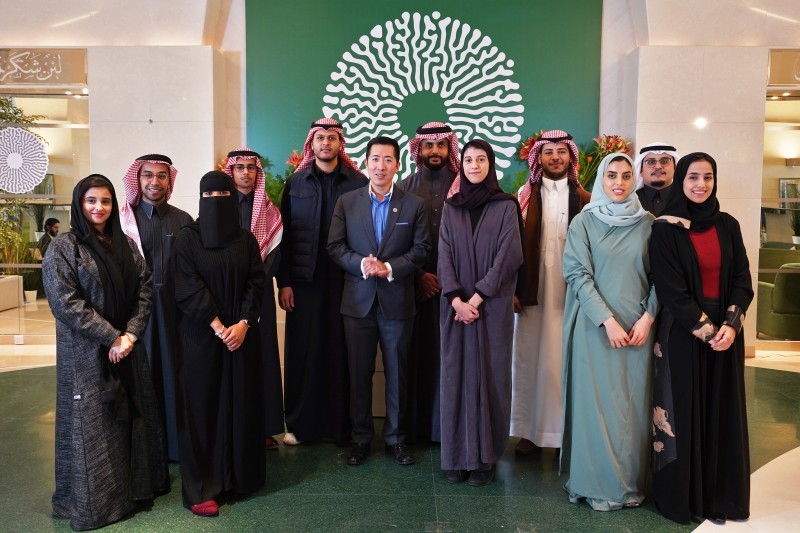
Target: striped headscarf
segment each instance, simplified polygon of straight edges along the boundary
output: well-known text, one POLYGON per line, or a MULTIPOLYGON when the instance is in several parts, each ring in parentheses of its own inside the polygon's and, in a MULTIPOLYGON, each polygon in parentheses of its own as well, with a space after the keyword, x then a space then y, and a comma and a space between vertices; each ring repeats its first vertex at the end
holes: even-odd
POLYGON ((361 172, 356 164, 348 155, 345 151, 345 144, 344 131, 340 123, 333 119, 324 117, 312 123, 303 149, 303 158, 296 170, 302 170, 312 165, 315 160, 315 155, 313 151, 313 139, 315 132, 323 129, 336 131, 339 136, 341 145, 338 155, 338 159, 345 165, 359 172, 361 172))
POLYGON ((570 161, 566 178, 578 189, 582 188, 578 181, 579 150, 571 135, 562 130, 551 130, 542 133, 531 148, 528 157, 528 164, 530 171, 529 178, 523 186, 518 190, 518 198, 522 214, 523 222, 525 222, 530 201, 532 186, 540 182, 543 175, 543 168, 539 160, 544 145, 561 143, 566 144, 570 152, 570 161))
POLYGON ((169 182, 166 193, 166 201, 170 200, 178 170, 172 165, 172 161, 169 157, 159 154, 148 154, 135 159, 122 179, 126 200, 120 208, 120 218, 122 229, 137 245, 140 251, 144 255, 140 236, 133 209, 140 201, 142 196, 141 185, 139 179, 139 174, 143 163, 167 164, 169 168, 169 182))
POLYGON ((239 158, 254 158, 257 169, 257 174, 254 185, 254 197, 250 231, 255 237, 258 243, 262 261, 266 259, 267 255, 278 246, 282 238, 283 226, 280 212, 265 193, 265 177, 259 154, 247 147, 243 147, 228 153, 224 171, 233 181, 233 166, 238 163, 239 158))
POLYGON ((436 141, 447 138, 449 142, 449 151, 447 165, 454 173, 458 174, 460 166, 459 155, 459 144, 456 135, 448 125, 442 122, 430 122, 419 127, 416 131, 416 135, 409 142, 409 148, 412 158, 419 169, 424 165, 420 156, 420 145, 423 140, 436 141))

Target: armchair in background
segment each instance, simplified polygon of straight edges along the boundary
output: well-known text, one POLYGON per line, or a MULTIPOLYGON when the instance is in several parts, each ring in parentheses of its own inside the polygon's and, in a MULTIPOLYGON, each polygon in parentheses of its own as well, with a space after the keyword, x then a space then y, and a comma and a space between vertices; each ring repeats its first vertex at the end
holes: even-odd
POLYGON ((773 338, 793 340, 800 340, 800 263, 788 263, 781 266, 775 276, 774 283, 758 281, 757 326, 757 333, 766 335, 773 338))

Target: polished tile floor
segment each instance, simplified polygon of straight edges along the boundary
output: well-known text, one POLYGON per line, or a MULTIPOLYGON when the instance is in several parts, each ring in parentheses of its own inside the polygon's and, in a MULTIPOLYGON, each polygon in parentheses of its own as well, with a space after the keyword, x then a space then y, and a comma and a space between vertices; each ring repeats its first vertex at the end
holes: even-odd
MULTIPOLYGON (((373 443, 373 456, 361 467, 348 467, 343 463, 348 450, 329 443, 281 448, 267 452, 267 486, 252 497, 222 505, 219 518, 197 518, 181 506, 179 467, 171 464, 172 492, 155 500, 153 505, 103 530, 110 531, 202 531, 437 532, 650 531, 704 531, 720 527, 706 523, 680 526, 661 518, 650 502, 641 508, 608 513, 593 512, 587 505, 571 505, 561 488, 567 478, 558 475, 556 454, 549 449, 522 459, 513 455, 514 438, 498 468, 498 481, 483 488, 447 484, 441 475, 439 448, 431 445, 417 445, 412 448, 417 465, 398 467, 383 452, 380 442, 373 443)), ((54 346, 50 345, 0 345, 0 382, 0 532, 70 531, 68 521, 51 517, 50 498, 53 488, 54 393, 55 389, 54 346)), ((753 477, 752 516, 748 522, 726 524, 726 531, 798 531, 800 512, 800 353, 759 349, 756 358, 748 360, 746 373, 753 477)))

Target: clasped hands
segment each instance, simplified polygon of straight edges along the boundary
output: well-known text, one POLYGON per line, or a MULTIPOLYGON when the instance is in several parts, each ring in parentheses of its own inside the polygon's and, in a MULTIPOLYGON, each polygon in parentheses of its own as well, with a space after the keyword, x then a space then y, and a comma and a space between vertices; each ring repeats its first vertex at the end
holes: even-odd
POLYGON ((362 274, 365 279, 372 277, 388 278, 391 272, 387 267, 385 263, 371 254, 362 260, 361 265, 362 274))
POLYGON ((724 324, 718 330, 713 338, 708 341, 709 344, 714 351, 723 351, 729 349, 735 340, 737 333, 735 329, 730 325, 724 324))
POLYGON ((118 363, 132 351, 134 346, 134 342, 125 332, 123 334, 117 337, 109 350, 109 361, 112 363, 118 363))
POLYGON ((454 320, 455 320, 464 324, 470 324, 479 318, 480 314, 478 308, 483 301, 483 300, 476 292, 466 303, 459 297, 453 298, 451 304, 455 312, 454 320))
POLYGON ((650 328, 654 322, 654 318, 646 311, 635 323, 629 332, 626 332, 613 316, 603 322, 607 336, 611 344, 612 348, 622 348, 628 346, 640 346, 644 344, 648 337, 650 328))
POLYGON ((242 320, 230 326, 225 327, 217 316, 210 325, 216 336, 221 340, 230 351, 238 350, 241 346, 245 338, 249 326, 242 320))

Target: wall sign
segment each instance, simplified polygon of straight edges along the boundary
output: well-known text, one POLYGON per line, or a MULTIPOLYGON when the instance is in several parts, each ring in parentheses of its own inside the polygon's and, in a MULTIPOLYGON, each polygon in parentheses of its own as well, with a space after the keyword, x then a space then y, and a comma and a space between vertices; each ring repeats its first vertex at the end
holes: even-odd
POLYGON ((21 128, 8 127, 0 130, 0 188, 8 192, 18 194, 32 191, 44 178, 47 172, 48 159, 43 142, 31 132, 21 128))
POLYGON ((20 49, 0 49, 0 85, 83 85, 87 84, 86 49, 20 49))
POLYGON ((453 127, 462 143, 478 136, 491 143, 497 154, 498 173, 507 177, 524 166, 513 158, 521 141, 538 130, 558 128, 569 131, 582 144, 598 136, 600 47, 602 4, 601 0, 563 0, 556 3, 521 0, 497 0, 490 5, 474 0, 455 2, 341 0, 335 3, 312 0, 306 2, 246 0, 247 40, 247 144, 271 158, 279 172, 293 149, 301 150, 311 122, 326 115, 344 123, 348 153, 363 167, 367 140, 377 135, 390 135, 401 144, 401 177, 415 170, 406 146, 418 126, 430 121, 445 121, 453 127))

